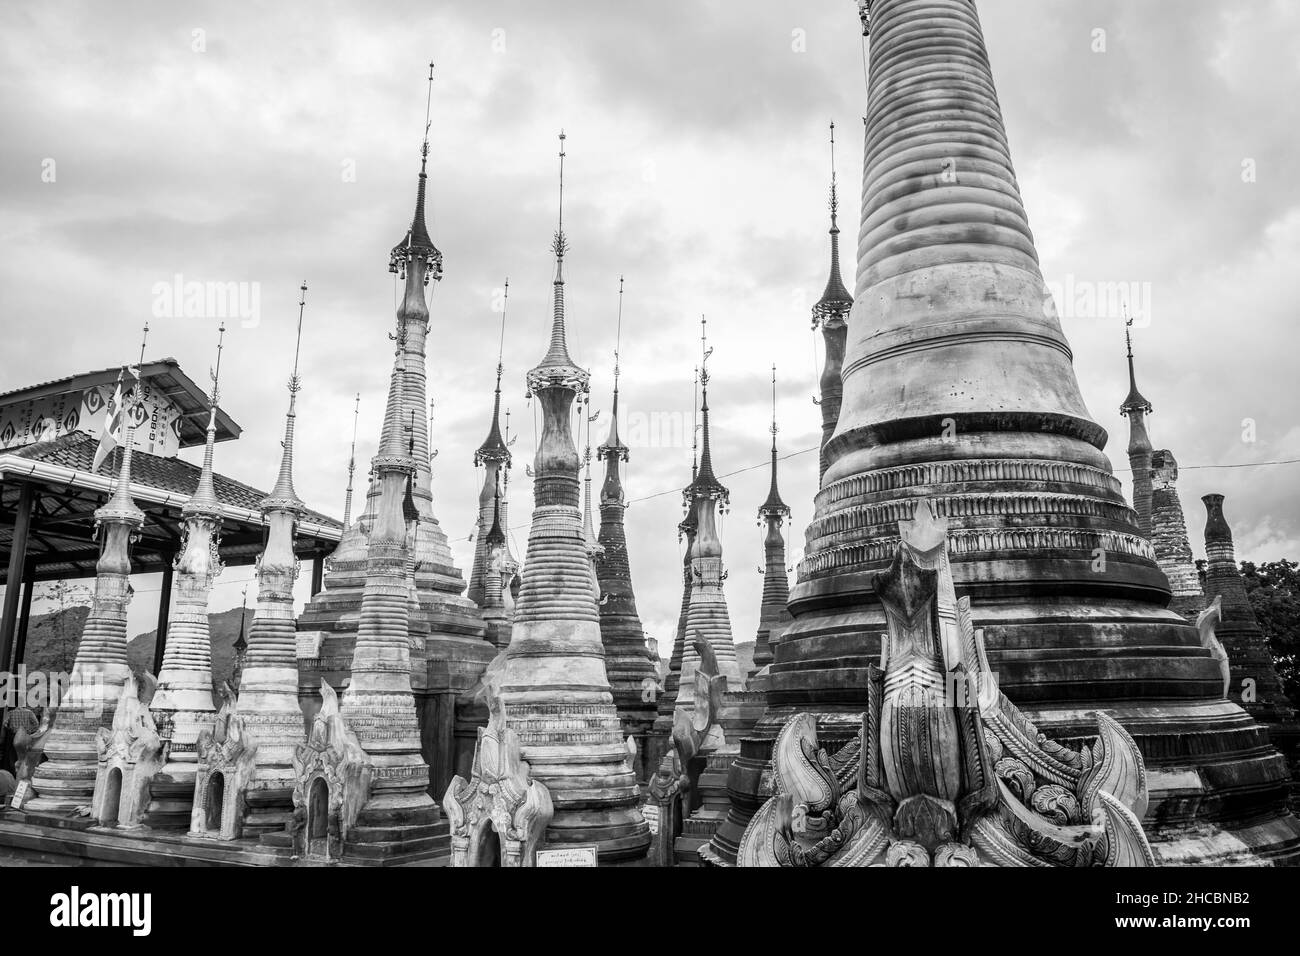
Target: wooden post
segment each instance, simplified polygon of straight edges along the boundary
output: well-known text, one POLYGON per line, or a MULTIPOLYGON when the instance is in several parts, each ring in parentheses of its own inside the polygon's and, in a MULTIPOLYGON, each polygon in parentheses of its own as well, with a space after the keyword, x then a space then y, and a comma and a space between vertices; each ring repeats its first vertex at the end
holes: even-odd
POLYGON ((24 577, 23 593, 19 610, 14 653, 14 671, 24 662, 32 601, 35 584, 34 580, 35 566, 29 564, 24 577))
POLYGON ((153 672, 155 676, 161 672, 166 640, 166 633, 168 628, 173 576, 173 563, 174 555, 164 554, 165 563, 163 570, 157 622, 156 639, 153 672))
POLYGON ((314 597, 322 590, 323 580, 323 556, 319 553, 317 553, 312 563, 311 580, 311 596, 314 597))
POLYGON ((34 506, 34 487, 24 481, 21 485, 7 572, 3 609, 0 613, 0 665, 8 670, 12 658, 22 584, 26 569, 28 539, 34 506))
MULTIPOLYGON (((0 611, 0 669, 9 670, 13 653, 20 594, 26 570, 27 544, 34 507, 34 489, 30 483, 21 483, 7 573, 3 607, 0 611)), ((9 745, 8 720, 8 698, 0 701, 0 768, 13 770, 13 750, 9 745)))

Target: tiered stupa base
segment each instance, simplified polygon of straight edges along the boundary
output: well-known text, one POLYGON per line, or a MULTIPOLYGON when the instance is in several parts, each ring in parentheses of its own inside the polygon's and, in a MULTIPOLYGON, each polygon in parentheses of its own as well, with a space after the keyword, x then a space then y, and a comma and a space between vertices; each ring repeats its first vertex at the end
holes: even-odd
MULTIPOLYGON (((479 721, 466 721, 478 712, 456 705, 460 697, 473 688, 498 650, 484 635, 484 624, 478 608, 450 588, 464 586, 455 568, 441 568, 438 573, 421 571, 416 575, 417 591, 423 620, 412 620, 412 632, 427 631, 427 636, 417 636, 411 650, 411 681, 420 725, 423 757, 430 767, 431 795, 437 801, 456 772, 469 773, 479 721)), ((299 698, 308 721, 320 707, 319 687, 322 677, 335 687, 344 687, 350 678, 364 583, 364 554, 361 562, 334 560, 325 581, 326 587, 311 600, 299 618, 299 698)))
POLYGON ((638 784, 630 766, 618 716, 613 704, 535 704, 505 703, 507 725, 519 735, 524 759, 528 762, 534 779, 545 781, 555 810, 543 840, 543 846, 597 845, 600 864, 643 858, 650 841, 649 828, 639 809, 640 799, 638 784))

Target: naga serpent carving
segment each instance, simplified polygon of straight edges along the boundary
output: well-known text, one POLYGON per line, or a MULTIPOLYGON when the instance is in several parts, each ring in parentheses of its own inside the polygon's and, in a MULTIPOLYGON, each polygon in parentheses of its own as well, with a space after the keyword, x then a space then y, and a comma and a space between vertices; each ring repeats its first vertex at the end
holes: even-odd
POLYGON ((997 689, 980 632, 973 627, 968 598, 957 600, 948 558, 948 528, 927 500, 919 502, 912 521, 899 521, 901 537, 892 566, 873 581, 888 619, 880 668, 872 667, 860 735, 833 756, 819 746, 815 719, 809 714, 794 715, 780 731, 773 753, 773 795, 758 811, 743 834, 738 861, 743 866, 1152 866, 1155 860, 1140 823, 1148 802, 1144 762, 1131 736, 1110 716, 1097 712, 1098 737, 1076 750, 1049 739, 997 689))

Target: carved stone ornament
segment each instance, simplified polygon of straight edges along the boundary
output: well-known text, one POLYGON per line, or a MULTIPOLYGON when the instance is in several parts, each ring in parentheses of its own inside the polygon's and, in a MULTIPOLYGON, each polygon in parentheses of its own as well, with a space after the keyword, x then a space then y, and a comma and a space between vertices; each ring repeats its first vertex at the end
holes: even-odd
POLYGON ((243 718, 238 714, 235 693, 229 682, 223 682, 221 689, 222 705, 215 718, 212 729, 200 731, 197 743, 198 764, 189 836, 225 840, 236 840, 242 836, 246 794, 255 774, 257 743, 246 730, 243 718))
POLYGON ((936 517, 929 501, 920 501, 913 520, 900 522, 901 539, 892 567, 876 576, 875 587, 888 618, 880 668, 872 667, 860 734, 833 757, 819 747, 815 719, 805 713, 792 717, 780 731, 773 753, 773 796, 759 809, 742 836, 738 864, 749 866, 1153 866, 1155 861, 1140 822, 1149 801, 1143 760, 1132 738, 1111 716, 1097 712, 1098 738, 1075 751, 1048 738, 998 690, 987 660, 982 633, 972 626, 969 599, 957 600, 947 553, 947 524, 936 517))
POLYGON ((692 760, 697 756, 712 752, 726 745, 725 734, 719 721, 727 688, 727 677, 719 673, 719 665, 712 645, 699 635, 693 635, 692 644, 701 659, 694 676, 694 696, 692 705, 680 703, 674 708, 670 747, 649 782, 650 799, 658 806, 658 826, 656 841, 660 866, 673 865, 675 838, 681 834, 692 793, 692 760))
POLYGON ((1210 651, 1212 657, 1219 665, 1223 682, 1223 693, 1226 699, 1231 689, 1231 675, 1229 659, 1225 648, 1216 635, 1216 630, 1222 619, 1222 595, 1218 595, 1211 604, 1202 611, 1195 622, 1199 632, 1201 644, 1210 651))
POLYGON ((452 867, 518 867, 535 865, 535 855, 554 812, 549 790, 539 781, 533 780, 528 762, 522 759, 518 734, 506 725, 500 692, 506 661, 504 651, 490 663, 481 680, 489 714, 488 727, 480 728, 469 781, 456 774, 441 801, 451 828, 452 867))
POLYGON ((321 680, 322 706, 304 743, 298 745, 293 756, 295 779, 293 791, 293 817, 290 825, 295 855, 335 860, 342 856, 344 841, 369 797, 373 764, 340 712, 337 694, 326 680, 321 680))
POLYGON ((126 679, 111 728, 99 728, 95 739, 98 761, 91 813, 100 826, 128 829, 138 827, 149 804, 151 780, 163 767, 163 743, 149 709, 157 679, 146 673, 140 682, 133 673, 126 679))

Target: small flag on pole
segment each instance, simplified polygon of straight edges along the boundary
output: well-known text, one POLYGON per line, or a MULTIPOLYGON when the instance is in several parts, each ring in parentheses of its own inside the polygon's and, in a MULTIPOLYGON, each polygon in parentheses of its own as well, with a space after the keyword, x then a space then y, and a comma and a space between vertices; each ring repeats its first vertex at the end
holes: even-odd
MULTIPOLYGON (((119 438, 124 421, 123 409, 124 401, 124 372, 119 372, 114 394, 107 405, 104 426, 93 461, 92 470, 97 472, 104 461, 115 449, 119 444, 119 438)), ((126 398, 132 395, 139 385, 139 368, 129 367, 124 371, 131 376, 127 386, 126 398)))

